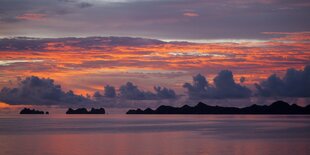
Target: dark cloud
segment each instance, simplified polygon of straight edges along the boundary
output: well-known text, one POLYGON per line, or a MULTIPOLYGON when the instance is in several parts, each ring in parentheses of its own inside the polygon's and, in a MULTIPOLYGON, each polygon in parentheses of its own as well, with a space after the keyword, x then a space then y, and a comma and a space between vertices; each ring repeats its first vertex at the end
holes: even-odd
POLYGON ((19 37, 17 38, 13 38, 9 39, 5 38, 4 39, 0 39, 0 50, 7 51, 17 51, 28 50, 32 50, 36 51, 43 50, 45 46, 45 42, 46 43, 49 41, 45 39, 37 39, 31 38, 19 37))
POLYGON ((210 85, 206 79, 203 75, 199 74, 193 77, 193 84, 187 83, 186 83, 182 86, 187 89, 188 94, 191 99, 198 99, 215 98, 219 99, 230 98, 246 98, 251 96, 251 90, 244 86, 242 86, 238 84, 234 81, 232 72, 227 70, 223 70, 213 79, 214 83, 214 86, 210 85))
POLYGON ((104 88, 104 96, 107 97, 112 98, 116 97, 116 94, 115 87, 108 85, 107 84, 104 88))
POLYGON ((145 91, 139 90, 138 86, 137 86, 130 82, 128 82, 124 85, 120 86, 119 90, 120 92, 120 97, 123 98, 131 100, 147 100, 166 99, 176 99, 176 95, 174 91, 174 90, 163 87, 157 86, 159 87, 154 87, 154 89, 156 92, 157 93, 153 93, 149 91, 145 91))
POLYGON ((84 2, 80 2, 82 3, 78 3, 78 7, 81 8, 86 8, 94 6, 90 3, 84 2))
POLYGON ((120 92, 120 97, 131 100, 141 100, 150 99, 154 99, 156 98, 155 94, 154 94, 150 92, 146 92, 139 90, 137 86, 130 82, 128 82, 124 85, 120 86, 119 90, 120 92))
POLYGON ((228 70, 222 70, 214 79, 214 81, 215 87, 213 96, 216 98, 241 98, 250 97, 251 93, 251 90, 244 86, 242 86, 238 84, 234 81, 232 72, 228 70))
POLYGON ((259 96, 272 97, 278 96, 283 97, 310 97, 310 65, 304 66, 304 70, 288 69, 285 75, 282 79, 275 74, 274 74, 270 76, 259 84, 255 84, 259 96))
POLYGON ((154 87, 154 89, 156 92, 156 96, 161 99, 174 99, 176 98, 176 94, 175 94, 174 90, 168 88, 157 86, 159 87, 154 87))
POLYGON ((72 3, 76 2, 76 0, 58 0, 59 2, 72 3))
POLYGON ((13 51, 29 50, 38 51, 45 51, 47 46, 47 43, 53 42, 54 43, 60 43, 53 46, 60 48, 66 46, 72 46, 87 49, 99 49, 104 47, 102 46, 140 46, 155 45, 164 44, 165 42, 159 40, 142 38, 124 37, 94 37, 76 38, 72 37, 68 38, 35 38, 22 37, 18 37, 14 38, 6 38, 0 39, 0 50, 13 51))
POLYGON ((52 79, 40 78, 35 76, 31 76, 21 80, 16 88, 11 88, 5 87, 1 90, 0 95, 0 100, 6 103, 11 104, 21 104, 44 105, 52 105, 71 104, 75 105, 79 104, 92 103, 92 101, 80 95, 77 95, 72 91, 65 92, 62 90, 60 85, 56 85, 52 79))
POLYGON ((193 76, 193 84, 187 83, 186 83, 182 86, 188 90, 188 94, 190 98, 195 99, 204 98, 208 98, 207 89, 210 88, 208 82, 204 76, 200 74, 193 76))
POLYGON ((239 83, 244 83, 246 79, 244 78, 246 77, 240 77, 239 81, 241 82, 239 83))
POLYGON ((102 97, 101 93, 98 91, 96 91, 93 95, 93 96, 95 99, 98 98, 102 97))

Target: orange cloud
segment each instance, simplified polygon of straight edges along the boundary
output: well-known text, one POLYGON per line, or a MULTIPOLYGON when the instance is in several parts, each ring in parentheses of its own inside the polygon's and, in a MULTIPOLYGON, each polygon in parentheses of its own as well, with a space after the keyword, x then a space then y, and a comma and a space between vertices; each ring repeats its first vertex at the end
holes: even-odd
POLYGON ((25 20, 32 20, 30 21, 35 20, 41 20, 45 18, 46 16, 46 14, 36 13, 25 13, 21 15, 16 17, 16 19, 25 20))
POLYGON ((278 35, 281 37, 273 38, 273 40, 278 41, 306 41, 310 42, 310 32, 306 32, 308 31, 304 32, 263 32, 263 34, 272 35, 278 35))
POLYGON ((5 108, 9 108, 11 106, 8 104, 0 101, 0 109, 5 108))
POLYGON ((190 17, 195 17, 199 16, 199 14, 194 12, 187 12, 183 13, 183 16, 190 17))
POLYGON ((54 39, 32 49, 27 48, 20 51, 8 50, 1 50, 0 60, 4 62, 17 62, 0 66, 2 73, 0 77, 0 87, 8 85, 10 80, 14 79, 17 75, 21 77, 29 76, 33 75, 43 77, 49 77, 54 79, 62 85, 65 90, 72 89, 82 94, 91 93, 108 83, 117 86, 129 80, 139 84, 143 84, 145 88, 152 89, 152 85, 161 84, 176 89, 183 89, 178 84, 186 82, 190 80, 192 75, 199 73, 207 75, 208 79, 212 79, 218 71, 225 69, 233 70, 235 78, 246 77, 246 84, 250 85, 261 80, 273 73, 283 74, 287 68, 291 68, 302 69, 304 65, 308 64, 310 59, 309 52, 310 47, 308 43, 290 37, 286 39, 297 40, 288 42, 280 42, 272 40, 263 42, 223 43, 169 43, 141 45, 108 45, 100 41, 93 46, 92 41, 88 39, 87 42, 79 41, 73 41, 69 38, 60 40, 54 39), (20 60, 41 60, 37 62, 23 61, 20 60))

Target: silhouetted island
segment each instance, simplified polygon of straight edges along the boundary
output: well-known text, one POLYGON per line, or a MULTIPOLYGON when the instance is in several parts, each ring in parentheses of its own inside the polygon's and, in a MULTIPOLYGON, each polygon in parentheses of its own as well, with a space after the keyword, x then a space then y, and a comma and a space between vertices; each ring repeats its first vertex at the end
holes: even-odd
POLYGON ((96 109, 95 108, 91 108, 91 110, 89 111, 85 108, 79 108, 75 110, 71 108, 69 108, 66 113, 67 114, 105 114, 105 110, 104 108, 96 109))
POLYGON ((46 112, 38 110, 27 108, 25 108, 21 110, 20 113, 21 114, 49 114, 49 113, 47 110, 46 112))
POLYGON ((257 105, 255 104, 251 106, 242 108, 232 107, 231 107, 210 106, 200 102, 195 106, 192 107, 187 105, 180 107, 165 106, 163 105, 159 107, 155 110, 148 108, 144 110, 139 109, 135 110, 130 110, 125 114, 310 114, 310 105, 306 106, 307 107, 302 107, 295 104, 290 105, 287 103, 283 101, 277 101, 269 105, 257 105))

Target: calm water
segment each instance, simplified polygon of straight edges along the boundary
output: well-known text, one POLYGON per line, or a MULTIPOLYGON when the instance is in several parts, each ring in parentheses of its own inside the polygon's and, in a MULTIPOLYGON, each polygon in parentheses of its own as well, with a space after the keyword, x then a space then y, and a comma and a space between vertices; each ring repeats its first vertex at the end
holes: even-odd
POLYGON ((310 116, 261 116, 249 115, 245 116, 235 115, 159 115, 71 115, 12 115, 10 116, 0 116, 0 154, 9 155, 52 155, 57 154, 88 155, 97 155, 95 154, 114 155, 122 154, 131 155, 148 155, 152 154, 159 155, 232 155, 305 155, 310 155, 310 116))

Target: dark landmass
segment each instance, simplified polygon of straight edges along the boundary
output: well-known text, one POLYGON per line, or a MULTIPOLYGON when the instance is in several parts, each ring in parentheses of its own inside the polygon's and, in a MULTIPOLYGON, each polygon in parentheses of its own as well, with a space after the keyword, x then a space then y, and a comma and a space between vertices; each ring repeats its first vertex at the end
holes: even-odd
POLYGON ((49 113, 47 110, 46 112, 38 110, 27 108, 25 108, 21 110, 20 113, 21 114, 49 114, 49 113))
POLYGON ((257 105, 255 104, 251 106, 242 108, 232 107, 231 107, 210 106, 200 102, 195 106, 192 107, 187 105, 180 107, 165 106, 163 105, 159 107, 155 110, 148 108, 144 110, 139 109, 135 110, 130 110, 125 114, 310 114, 310 105, 306 106, 307 107, 302 107, 295 104, 290 105, 287 103, 283 101, 277 101, 269 105, 257 105))
POLYGON ((79 108, 75 110, 71 108, 69 108, 66 113, 67 114, 105 114, 105 109, 103 108, 97 109, 93 108, 89 111, 85 108, 79 108))

